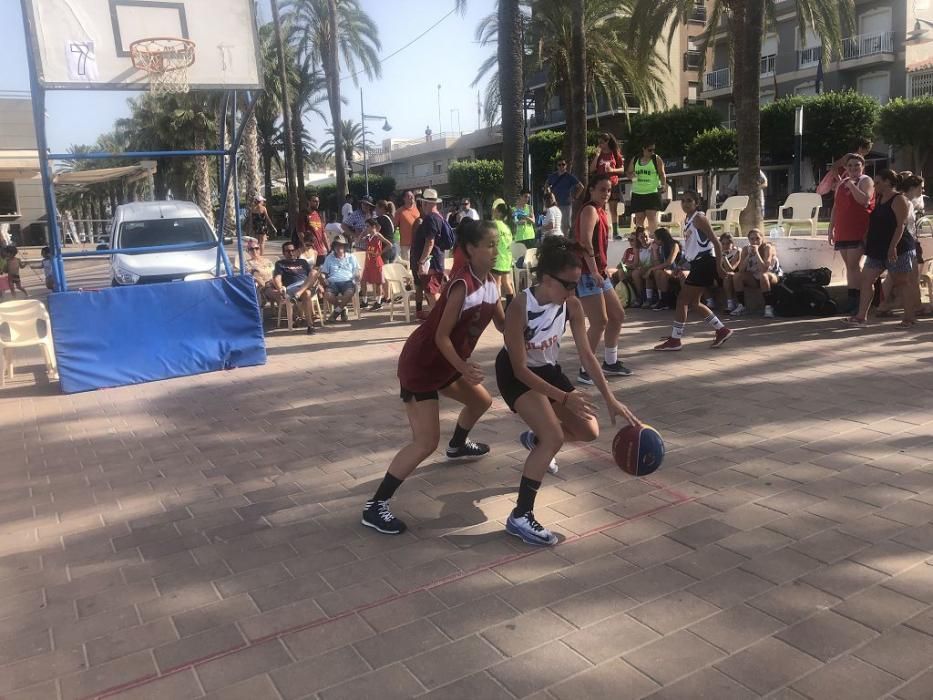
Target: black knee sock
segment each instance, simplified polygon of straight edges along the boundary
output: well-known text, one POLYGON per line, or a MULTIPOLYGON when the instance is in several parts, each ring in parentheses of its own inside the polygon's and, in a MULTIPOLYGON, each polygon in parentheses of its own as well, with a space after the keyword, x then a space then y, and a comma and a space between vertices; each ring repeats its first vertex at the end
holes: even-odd
POLYGON ((763 292, 763 297, 765 305, 769 306, 773 306, 774 300, 774 292, 770 290, 763 292))
POLYGON ((741 291, 736 293, 736 297, 738 304, 739 304, 744 306, 745 302, 745 295, 744 291, 741 291))
POLYGON ((386 472, 385 476, 372 499, 374 501, 385 501, 391 499, 392 497, 403 482, 403 481, 386 472))
POLYGON ((464 445, 470 429, 464 428, 458 422, 452 437, 449 443, 449 447, 458 448, 464 445))
POLYGON ((515 517, 520 517, 533 510, 535 499, 542 482, 533 480, 525 476, 522 476, 519 491, 516 508, 512 511, 515 517))
POLYGON ((416 300, 415 304, 416 308, 416 313, 420 313, 422 311, 423 307, 423 301, 421 300, 416 300))
POLYGON ((507 294, 504 296, 505 302, 505 309, 507 310, 511 303, 515 295, 511 294, 507 294))

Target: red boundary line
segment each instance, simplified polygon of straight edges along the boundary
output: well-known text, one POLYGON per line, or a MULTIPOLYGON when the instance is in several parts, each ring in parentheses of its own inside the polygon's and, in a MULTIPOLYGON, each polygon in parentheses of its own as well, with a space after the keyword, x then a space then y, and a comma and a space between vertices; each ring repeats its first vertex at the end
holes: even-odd
MULTIPOLYGON (((540 548, 505 556, 497 560, 466 571, 459 572, 431 581, 416 588, 394 594, 373 602, 360 605, 338 614, 314 620, 246 641, 228 649, 187 662, 156 674, 151 674, 86 696, 81 700, 103 700, 122 692, 144 686, 153 682, 231 655, 245 649, 283 638, 296 633, 333 623, 368 610, 455 582, 534 555, 544 551, 556 551, 549 548, 540 548)), ((696 496, 690 496, 642 476, 641 480, 673 496, 676 500, 652 508, 629 517, 623 517, 614 521, 568 537, 560 544, 568 544, 579 541, 621 525, 648 517, 672 507, 696 500, 696 496)), ((599 450, 583 447, 590 453, 599 455, 605 460, 607 455, 599 450)))

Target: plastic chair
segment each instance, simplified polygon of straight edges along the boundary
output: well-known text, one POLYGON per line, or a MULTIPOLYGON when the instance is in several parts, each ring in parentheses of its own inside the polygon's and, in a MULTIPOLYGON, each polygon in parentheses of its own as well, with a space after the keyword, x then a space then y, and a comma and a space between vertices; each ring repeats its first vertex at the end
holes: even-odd
POLYGON ((706 213, 712 227, 719 227, 725 232, 733 232, 741 237, 742 233, 740 222, 740 214, 747 208, 749 200, 749 196, 745 195, 733 196, 726 199, 721 207, 709 209, 706 213), (722 219, 717 218, 720 213, 724 215, 722 219))
POLYGON ((407 323, 411 322, 411 302, 415 294, 406 288, 407 281, 411 279, 409 271, 399 263, 391 263, 383 266, 383 274, 389 288, 389 304, 390 322, 394 320, 395 306, 400 303, 407 323), (397 297, 401 297, 399 301, 395 301, 397 297))
MULTIPOLYGON (((277 305, 276 322, 276 327, 280 328, 283 320, 287 320, 287 329, 291 331, 294 327, 294 306, 298 300, 286 299, 288 300, 279 300, 277 305)), ((322 329, 325 324, 324 313, 319 299, 316 293, 312 292, 311 302, 312 314, 316 314, 319 318, 322 329)), ((309 325, 313 324, 313 318, 308 320, 309 325)))
MULTIPOLYGON (((787 225, 785 235, 790 235, 795 224, 809 226, 809 236, 817 236, 817 224, 819 211, 822 206, 822 196, 812 193, 792 193, 788 197, 779 209, 779 217, 776 222, 777 226, 782 228, 787 225)), ((773 219, 763 223, 766 225, 776 223, 773 219)))
POLYGON ((518 291, 523 279, 527 281, 527 273, 525 268, 518 268, 514 266, 518 259, 526 256, 528 250, 524 243, 517 242, 513 242, 510 249, 512 258, 512 265, 513 289, 518 291))
POLYGON ((928 303, 933 304, 933 259, 929 259, 924 262, 919 275, 919 282, 921 290, 926 289, 928 303))
POLYGON ((674 229, 682 229, 686 217, 681 204, 679 200, 673 198, 669 203, 663 212, 660 213, 659 221, 661 225, 667 228, 673 233, 674 229))
POLYGON ((40 346, 44 354, 50 380, 57 378, 58 373, 49 315, 44 305, 36 299, 8 301, 0 305, 0 345, 2 360, 0 367, 0 386, 5 386, 8 367, 10 380, 14 375, 13 349, 40 346))
POLYGON ((537 249, 528 249, 525 254, 524 259, 524 268, 514 268, 514 273, 518 273, 517 280, 514 290, 516 294, 525 288, 521 287, 519 283, 523 280, 526 282, 525 287, 531 286, 532 280, 532 270, 537 264, 537 249))

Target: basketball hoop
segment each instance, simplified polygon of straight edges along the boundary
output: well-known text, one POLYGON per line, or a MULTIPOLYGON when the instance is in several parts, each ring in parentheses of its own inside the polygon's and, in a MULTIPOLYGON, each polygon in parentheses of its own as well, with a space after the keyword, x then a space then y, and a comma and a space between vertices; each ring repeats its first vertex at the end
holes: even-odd
POLYGON ((133 42, 130 46, 130 53, 134 67, 148 74, 151 92, 158 95, 189 92, 188 69, 195 61, 195 42, 180 38, 156 37, 133 42))

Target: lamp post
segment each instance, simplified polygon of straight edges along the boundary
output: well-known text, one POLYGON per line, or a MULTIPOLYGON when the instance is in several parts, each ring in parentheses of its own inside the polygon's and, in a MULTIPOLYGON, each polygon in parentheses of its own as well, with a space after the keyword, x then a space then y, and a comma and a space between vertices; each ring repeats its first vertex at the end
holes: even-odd
POLYGON ((460 119, 460 110, 456 108, 452 108, 450 111, 451 115, 450 117, 451 129, 453 132, 453 122, 453 116, 455 112, 457 116, 457 125, 459 134, 462 135, 462 129, 460 119))
POLYGON ((360 89, 361 117, 361 121, 363 156, 365 193, 366 197, 370 195, 369 187, 368 168, 367 146, 366 137, 366 128, 365 124, 367 119, 380 119, 384 121, 382 129, 387 132, 392 129, 386 117, 378 115, 367 115, 364 109, 363 88, 360 89))
POLYGON ((803 134, 804 110, 803 105, 796 107, 794 127, 795 157, 794 179, 795 191, 800 191, 802 178, 802 156, 803 134))

